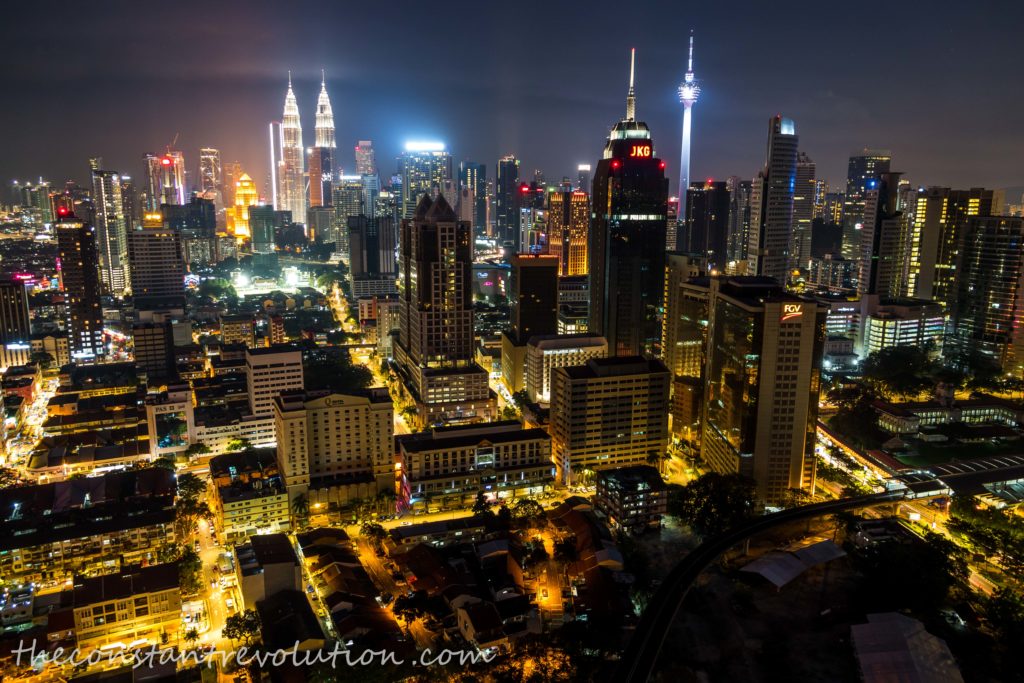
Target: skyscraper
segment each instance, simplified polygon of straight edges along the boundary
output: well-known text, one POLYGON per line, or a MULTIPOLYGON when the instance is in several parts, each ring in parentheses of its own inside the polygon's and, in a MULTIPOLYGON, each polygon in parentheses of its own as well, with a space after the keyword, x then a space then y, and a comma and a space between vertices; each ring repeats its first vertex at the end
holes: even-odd
POLYGON ((648 124, 635 119, 635 99, 633 81, 633 64, 631 60, 626 116, 613 127, 608 137, 602 159, 598 162, 594 178, 592 199, 593 213, 589 243, 589 268, 591 307, 589 333, 607 338, 610 355, 630 356, 652 351, 661 338, 659 311, 663 299, 668 189, 664 162, 656 157, 648 124))
POLYGON ((472 291, 472 229, 468 223, 458 221, 454 211, 442 196, 432 201, 429 196, 422 195, 412 218, 403 220, 400 228, 399 299, 400 317, 399 336, 394 346, 395 358, 406 388, 417 404, 417 424, 434 424, 440 422, 473 422, 492 418, 496 400, 488 387, 488 373, 474 362, 474 347, 472 291))
POLYGON ((419 200, 425 194, 436 200, 445 181, 452 178, 452 160, 443 143, 435 142, 406 142, 405 151, 400 158, 402 177, 402 214, 404 218, 412 218, 417 210, 419 200))
POLYGON ((956 288, 953 300, 951 323, 953 339, 946 339, 950 355, 966 357, 979 353, 990 358, 1007 373, 1019 379, 1024 375, 1024 218, 970 216, 963 226, 957 265, 956 288))
POLYGON ((273 206, 267 205, 263 206, 251 206, 248 211, 248 224, 250 233, 251 247, 254 254, 272 254, 275 250, 275 233, 276 213, 273 206))
POLYGON ((881 174, 890 172, 891 154, 888 150, 875 150, 865 149, 859 154, 849 157, 847 184, 843 208, 842 257, 849 259, 859 259, 861 241, 858 233, 862 227, 864 212, 864 201, 868 190, 873 188, 881 174))
MULTIPOLYGON (((690 155, 692 107, 696 102, 699 96, 701 88, 695 77, 693 70, 693 34, 692 29, 689 40, 688 65, 683 82, 678 89, 679 97, 684 107, 678 192, 680 207, 687 207, 686 195, 690 187, 690 155)), ((678 216, 678 220, 682 221, 688 219, 688 214, 678 216)))
POLYGON ((355 148, 356 173, 359 175, 377 175, 377 170, 374 149, 370 140, 360 140, 355 148))
POLYGON ((577 183, 576 188, 589 194, 592 189, 592 168, 590 164, 579 164, 577 170, 577 183))
POLYGON ((751 202, 751 214, 748 249, 748 272, 752 275, 761 275, 773 278, 784 286, 788 281, 788 273, 791 262, 789 253, 793 229, 793 201, 796 178, 798 139, 793 121, 776 114, 769 121, 767 153, 765 166, 759 173, 753 184, 751 202))
POLYGON ((798 156, 796 171, 796 178, 793 203, 793 232, 790 249, 792 268, 807 269, 811 255, 812 222, 814 217, 818 186, 816 180, 816 165, 806 154, 801 152, 798 156))
POLYGON ((248 241, 251 236, 249 221, 249 215, 250 207, 259 204, 259 198, 256 184, 248 174, 243 172, 235 182, 234 193, 234 205, 226 210, 226 217, 228 234, 234 236, 239 243, 248 241))
POLYGON ((366 206, 364 190, 363 176, 352 176, 344 175, 337 178, 332 191, 332 204, 334 216, 333 225, 333 239, 337 251, 343 254, 347 254, 349 250, 348 219, 354 216, 369 216, 366 206))
POLYGON ((31 337, 31 327, 29 315, 27 292, 25 282, 17 278, 0 279, 0 345, 5 347, 12 344, 29 344, 31 337))
POLYGON ((280 151, 276 172, 278 187, 276 209, 290 211, 294 220, 304 221, 306 216, 306 203, 304 173, 304 164, 305 152, 302 141, 302 130, 296 98, 292 89, 291 77, 289 71, 288 86, 280 131, 281 136, 280 151))
POLYGON ((747 253, 749 238, 751 210, 752 182, 748 180, 741 180, 735 176, 731 176, 727 182, 727 187, 730 193, 730 208, 727 249, 729 264, 726 271, 736 275, 741 268, 745 272, 747 260, 747 253))
POLYGON ((219 205, 223 205, 222 193, 223 183, 221 159, 219 149, 206 147, 200 149, 199 184, 199 191, 204 198, 213 200, 219 205))
POLYGON ((397 280, 395 253, 397 232, 395 223, 392 217, 384 216, 369 218, 363 215, 350 215, 347 220, 347 242, 352 295, 357 298, 372 296, 383 296, 397 293, 397 280))
POLYGON ((588 241, 590 221, 590 199, 588 193, 582 190, 571 191, 563 190, 548 191, 547 230, 547 253, 559 257, 559 276, 584 276, 588 274, 588 241))
POLYGON ((184 310, 184 263, 180 232, 164 226, 163 216, 158 213, 144 214, 142 226, 129 232, 127 238, 128 261, 131 267, 132 294, 136 310, 184 310))
POLYGON ((496 173, 495 194, 495 215, 496 219, 495 236, 499 244, 515 245, 519 228, 519 218, 516 194, 519 187, 519 161, 514 155, 507 155, 498 161, 496 173))
POLYGON ((858 294, 878 295, 884 299, 908 296, 906 285, 907 268, 910 260, 907 219, 897 206, 897 191, 900 173, 887 172, 880 175, 865 195, 861 222, 862 226, 858 233, 861 240, 859 259, 858 294))
POLYGON ((331 201, 331 187, 335 170, 335 132, 332 108, 326 88, 324 71, 322 74, 321 90, 318 97, 315 124, 315 145, 312 151, 309 170, 309 182, 310 206, 323 206, 331 201))
POLYGON ((466 188, 472 191, 472 199, 473 203, 472 212, 472 225, 477 236, 485 235, 487 231, 487 182, 486 165, 468 161, 464 161, 459 163, 459 180, 461 188, 466 188))
POLYGON ((698 256, 707 262, 709 268, 715 268, 723 273, 727 265, 728 225, 730 213, 730 194, 725 181, 716 182, 710 179, 703 183, 693 182, 686 195, 687 206, 683 223, 683 232, 679 236, 676 250, 684 253, 698 256))
POLYGON ((737 472, 755 479, 758 499, 772 506, 781 503, 790 489, 813 490, 815 470, 814 452, 826 311, 814 302, 786 294, 775 281, 762 277, 718 277, 710 278, 703 414, 700 454, 713 470, 722 473, 737 472))
POLYGON ((55 224, 58 251, 60 279, 65 298, 65 330, 68 337, 69 352, 74 362, 88 362, 104 355, 103 318, 100 297, 100 280, 97 268, 99 257, 96 231, 93 225, 79 219, 62 206, 55 224))
POLYGON ((182 205, 186 203, 184 158, 182 152, 169 150, 164 155, 146 154, 144 158, 145 162, 145 187, 146 199, 144 209, 148 211, 159 211, 162 204, 182 205))
POLYGON ((961 235, 970 216, 987 216, 993 214, 993 191, 982 188, 972 188, 968 190, 955 190, 943 187, 930 187, 918 191, 910 231, 910 257, 907 280, 908 291, 911 296, 922 299, 932 300, 951 308, 955 294, 957 273, 956 264, 961 235))
POLYGON ((111 294, 121 297, 128 286, 126 255, 127 251, 126 235, 128 226, 124 211, 125 206, 120 177, 117 173, 96 168, 92 170, 93 196, 95 211, 95 220, 100 261, 100 270, 101 280, 111 294))

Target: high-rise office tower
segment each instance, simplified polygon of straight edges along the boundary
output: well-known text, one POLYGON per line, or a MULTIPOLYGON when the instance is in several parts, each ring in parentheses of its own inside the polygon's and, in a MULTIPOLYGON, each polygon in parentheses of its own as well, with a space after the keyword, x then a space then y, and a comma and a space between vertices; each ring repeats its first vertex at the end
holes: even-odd
POLYGON ((395 358, 407 389, 417 402, 417 424, 433 424, 438 422, 486 420, 494 414, 495 400, 488 387, 488 373, 474 362, 474 347, 472 291, 472 264, 473 250, 472 229, 468 223, 458 221, 454 211, 441 196, 434 200, 423 194, 412 218, 403 220, 400 227, 399 286, 400 325, 398 338, 394 346, 395 358))
POLYGON ((859 259, 861 240, 858 232, 862 229, 864 213, 864 202, 868 190, 873 189, 881 174, 890 172, 891 154, 888 150, 875 150, 865 149, 860 153, 849 157, 847 183, 843 209, 843 223, 842 256, 848 259, 859 259))
POLYGON ((306 216, 305 170, 304 165, 305 153, 302 140, 302 130, 296 98, 292 89, 291 77, 289 71, 288 86, 280 130, 281 142, 276 174, 278 186, 275 208, 290 211, 295 221, 304 221, 306 216))
POLYGON ((25 282, 17 278, 0 279, 0 345, 5 347, 14 344, 28 344, 31 339, 31 329, 27 293, 25 282))
POLYGON ((766 164, 753 183, 751 202, 751 214, 748 249, 748 272, 752 275, 761 275, 773 278, 783 285, 787 283, 791 261, 789 252, 793 229, 793 201, 796 178, 798 139, 793 121, 776 114, 769 122, 766 164))
POLYGON ((663 320, 662 343, 663 360, 673 376, 683 376, 697 378, 702 377, 704 342, 707 320, 707 280, 701 277, 704 272, 704 265, 700 259, 691 255, 674 252, 668 254, 666 259, 665 300, 665 315, 663 320))
POLYGON ((946 340, 947 353, 954 358, 959 355, 967 357, 978 352, 989 357, 1001 367, 1003 372, 1019 379, 1024 375, 1024 267, 1024 220, 1019 217, 969 216, 963 226, 956 268, 955 295, 952 300, 951 326, 954 338, 946 340))
POLYGON ((741 180, 735 176, 731 176, 727 182, 727 188, 730 193, 730 209, 728 231, 727 252, 729 264, 726 271, 732 274, 738 274, 739 269, 745 271, 746 267, 749 238, 751 210, 752 182, 747 180, 741 180))
POLYGON ((590 198, 586 191, 555 190, 548 193, 547 222, 547 253, 559 257, 559 276, 584 276, 588 274, 588 241, 590 221, 590 198))
POLYGON ((791 269, 807 269, 811 256, 812 226, 815 210, 815 202, 817 194, 816 165, 806 154, 801 152, 798 156, 796 170, 796 178, 793 201, 793 231, 790 248, 791 260, 791 269))
POLYGON ((391 216, 371 218, 361 215, 348 216, 347 229, 347 242, 352 295, 357 298, 389 295, 397 293, 397 277, 395 253, 397 234, 395 222, 391 216))
POLYGON ((132 325, 133 352, 136 369, 145 374, 151 385, 154 381, 174 379, 176 374, 176 367, 173 336, 173 323, 169 320, 162 320, 158 322, 138 322, 132 325))
POLYGON ((762 277, 718 277, 710 278, 709 309, 700 457, 714 470, 721 473, 737 472, 755 479, 758 499, 769 505, 781 504, 790 489, 813 490, 815 471, 814 452, 826 310, 814 302, 786 294, 775 281, 762 277))
POLYGON ((513 155, 507 155, 498 161, 497 165, 495 187, 495 236, 499 244, 515 245, 519 228, 519 220, 517 200, 516 194, 519 188, 519 160, 513 155))
POLYGON ((249 397, 250 413, 255 416, 264 416, 273 415, 275 399, 284 392, 293 391, 302 391, 304 387, 304 376, 301 350, 296 346, 286 344, 282 345, 260 348, 247 347, 245 353, 247 386, 249 397))
POLYGON ((126 241, 127 221, 124 211, 125 206, 120 177, 117 173, 95 168, 92 172, 93 196, 98 247, 100 258, 100 270, 101 280, 109 292, 114 296, 121 297, 128 286, 126 257, 127 245, 126 241))
POLYGON ((333 114, 325 82, 325 75, 322 71, 322 81, 316 109, 315 130, 315 145, 312 149, 309 170, 309 186, 310 206, 323 206, 331 201, 331 190, 335 169, 335 150, 336 146, 333 114))
POLYGON ((531 337, 537 335, 551 335, 557 333, 558 287, 559 262, 557 257, 549 255, 516 254, 512 256, 510 309, 512 329, 520 340, 524 343, 531 337))
POLYGON ((488 202, 486 165, 468 161, 459 163, 459 180, 461 187, 466 188, 472 191, 472 223, 475 235, 482 236, 487 233, 487 208, 488 202))
POLYGON ((99 259, 96 230, 92 225, 80 219, 62 207, 55 225, 57 239, 60 279, 65 298, 65 330, 68 337, 69 354, 74 362, 88 362, 105 355, 102 308, 100 299, 101 287, 97 266, 99 259))
POLYGON ((144 209, 151 212, 159 211, 162 204, 182 205, 186 203, 185 172, 184 157, 180 151, 168 150, 164 155, 146 154, 144 158, 145 162, 145 187, 146 199, 144 209))
POLYGON ((907 219, 897 206, 899 178, 899 173, 887 172, 880 175, 865 195, 860 231, 861 247, 859 256, 858 293, 876 295, 884 298, 897 298, 906 296, 906 275, 910 258, 907 219))
POLYGON ((636 120, 633 78, 633 64, 631 60, 626 116, 612 128, 594 176, 592 201, 593 213, 588 256, 591 304, 589 333, 606 337, 610 355, 630 356, 652 351, 661 338, 659 311, 663 298, 668 192, 668 181, 665 176, 665 163, 656 157, 650 131, 646 123, 636 120))
POLYGON ((576 189, 584 191, 588 194, 592 191, 592 168, 590 164, 579 164, 577 170, 577 182, 576 189))
POLYGON ((678 238, 676 250, 683 253, 697 255, 708 263, 708 267, 724 272, 728 262, 728 236, 730 209, 730 194, 725 181, 718 182, 710 180, 703 183, 693 182, 686 195, 687 207, 683 224, 683 232, 678 238))
MULTIPOLYGON (((370 218, 376 217, 378 201, 381 189, 379 176, 375 174, 361 174, 363 210, 363 214, 370 218)), ((395 219, 397 224, 398 216, 390 216, 395 219)))
POLYGON ((184 261, 180 233, 176 230, 165 227, 163 217, 160 213, 149 213, 144 215, 142 226, 129 232, 127 236, 128 262, 131 268, 131 278, 134 306, 137 311, 148 310, 184 310, 184 261))
POLYGON ((814 179, 814 188, 812 214, 812 219, 825 219, 827 210, 827 199, 829 195, 829 187, 827 181, 823 179, 814 179))
POLYGON ((234 205, 226 210, 226 225, 228 233, 236 238, 239 243, 247 241, 251 238, 251 233, 249 221, 250 207, 258 205, 259 197, 255 181, 246 173, 242 173, 235 183, 234 192, 234 205))
POLYGON ((122 212, 125 218, 126 224, 126 229, 129 230, 141 224, 141 214, 139 210, 139 204, 134 181, 130 176, 122 175, 120 177, 122 204, 122 212))
POLYGON ((559 367, 553 371, 551 386, 551 418, 552 456, 560 482, 575 483, 583 472, 641 465, 663 458, 667 448, 670 374, 660 361, 637 356, 594 358, 581 366, 559 367))
POLYGON ((452 160, 443 143, 435 142, 406 142, 405 151, 400 158, 401 176, 402 216, 407 219, 413 217, 417 211, 418 203, 424 194, 429 195, 433 200, 438 197, 445 180, 452 179, 452 160))
POLYGON ((372 142, 369 140, 360 140, 355 148, 356 175, 377 175, 377 170, 372 142))
POLYGON ((347 254, 349 250, 348 219, 353 216, 370 216, 366 203, 365 186, 363 180, 365 176, 356 176, 342 175, 336 179, 332 192, 333 223, 332 228, 336 250, 342 254, 347 254))
POLYGON ((943 187, 931 187, 918 191, 909 232, 910 236, 907 288, 910 295, 917 298, 936 301, 949 309, 952 305, 956 286, 956 264, 961 235, 968 219, 972 216, 987 216, 993 214, 993 191, 982 188, 972 188, 968 190, 954 190, 943 187))
MULTIPOLYGON (((216 208, 213 201, 194 195, 188 204, 182 206, 172 205, 164 205, 161 210, 164 227, 178 232, 181 236, 183 256, 186 263, 208 264, 216 261, 216 208)), ((134 227, 142 226, 141 219, 134 227)))
MULTIPOLYGON (((690 160, 692 107, 698 99, 701 89, 699 84, 696 80, 693 70, 693 34, 692 29, 689 40, 688 67, 684 77, 684 81, 678 88, 679 97, 684 109, 682 129, 681 154, 678 190, 678 195, 681 207, 688 207, 686 195, 690 188, 690 160)), ((688 220, 689 214, 678 216, 681 221, 688 220)))
MULTIPOLYGON (((227 207, 233 206, 235 201, 234 192, 235 184, 242 174, 243 170, 240 162, 235 161, 223 165, 222 196, 223 206, 227 207)), ((276 183, 271 183, 271 194, 276 197, 276 183)), ((278 142, 280 138, 278 134, 278 142)))
POLYGON ((252 250, 254 254, 272 254, 275 250, 275 228, 277 221, 276 212, 273 206, 268 205, 250 207, 248 213, 248 221, 252 250))
POLYGON ((198 190, 203 197, 214 201, 219 205, 223 205, 222 193, 223 183, 221 159, 219 149, 205 147, 200 149, 199 184, 198 190))

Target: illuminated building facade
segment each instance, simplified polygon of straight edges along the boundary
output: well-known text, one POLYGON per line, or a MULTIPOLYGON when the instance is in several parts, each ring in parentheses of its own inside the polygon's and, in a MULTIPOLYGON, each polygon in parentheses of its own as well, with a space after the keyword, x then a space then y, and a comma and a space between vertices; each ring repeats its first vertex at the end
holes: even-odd
POLYGON ((96 168, 92 170, 93 198, 101 280, 109 292, 115 296, 122 297, 128 287, 127 241, 126 236, 128 228, 123 191, 120 176, 116 173, 96 168))
POLYGON ((233 207, 226 209, 227 227, 229 234, 233 235, 239 243, 251 240, 250 217, 250 207, 259 205, 259 195, 255 183, 247 173, 242 173, 235 184, 234 193, 235 202, 233 207))
POLYGON ((400 158, 402 181, 402 217, 409 220, 415 215, 419 202, 424 194, 433 199, 437 199, 445 181, 452 179, 452 160, 443 143, 435 142, 406 142, 405 151, 400 158))
POLYGON ((515 245, 519 226, 519 220, 516 193, 519 186, 519 161, 514 155, 507 155, 497 162, 495 192, 495 236, 499 244, 515 245))
POLYGON ((61 285, 65 295, 65 326, 71 357, 77 363, 105 356, 102 307, 100 299, 101 285, 97 267, 99 260, 96 231, 93 225, 79 219, 62 208, 55 226, 57 241, 61 285))
POLYGON ((859 233, 863 226, 865 201, 868 190, 874 189, 881 174, 890 172, 891 152, 887 150, 875 150, 865 149, 859 154, 849 157, 846 193, 843 198, 842 214, 843 218, 842 257, 849 259, 860 259, 860 238, 859 233))
MULTIPOLYGON (((692 106, 696 103, 701 91, 700 85, 695 78, 693 70, 693 37, 692 30, 689 40, 688 65, 683 82, 678 89, 679 98, 684 108, 682 132, 678 195, 680 206, 688 208, 687 194, 690 189, 690 163, 692 106)), ((689 218, 689 214, 677 216, 677 220, 685 220, 689 218)))
POLYGON ((315 128, 315 145, 311 151, 309 171, 309 186, 310 206, 322 206, 331 202, 331 190, 335 168, 335 152, 336 146, 333 114, 329 97, 326 89, 325 76, 323 76, 316 109, 315 128))
POLYGON ((807 270, 811 256, 812 229, 818 185, 816 181, 816 164, 804 153, 799 153, 796 168, 796 180, 793 201, 793 231, 790 249, 791 259, 791 269, 807 270))
POLYGON ((626 115, 612 129, 594 175, 593 214, 588 256, 591 303, 589 333, 606 337, 611 355, 630 356, 652 351, 659 342, 661 334, 659 312, 663 302, 668 188, 664 162, 656 157, 648 124, 635 120, 635 100, 632 61, 626 115))
POLYGON ((165 227, 161 213, 149 213, 144 216, 142 226, 128 233, 128 261, 131 273, 133 301, 136 310, 179 310, 184 312, 184 279, 185 271, 181 235, 176 229, 165 227))
POLYGON ((186 203, 185 174, 185 164, 183 154, 179 151, 168 150, 164 155, 146 154, 144 158, 145 184, 146 201, 144 207, 144 211, 159 211, 162 204, 182 205, 186 203))
POLYGON ((223 202, 222 196, 223 182, 222 169, 220 151, 214 148, 205 147, 200 149, 199 184, 198 191, 204 198, 212 200, 220 206, 223 202))
POLYGON ((781 504, 791 489, 813 490, 815 471, 814 451, 826 311, 815 302, 786 294, 776 280, 765 277, 719 277, 710 278, 702 431, 700 447, 701 458, 717 473, 740 473, 755 480, 758 499, 769 505, 781 504))
MULTIPOLYGON (((292 89, 291 78, 289 73, 288 86, 280 130, 280 155, 277 160, 276 177, 278 186, 275 208, 291 212, 294 220, 303 221, 306 216, 305 168, 304 166, 305 152, 302 141, 302 130, 296 98, 292 89)), ((239 205, 236 197, 235 206, 239 205)))
POLYGON ((356 173, 359 175, 377 175, 377 169, 375 159, 375 154, 371 140, 360 140, 355 148, 356 173))
POLYGON ((554 190, 547 193, 548 200, 547 219, 547 253, 559 257, 559 276, 582 276, 588 274, 588 240, 590 221, 590 200, 587 191, 554 190))
POLYGON ((472 299, 472 275, 473 245, 471 224, 460 221, 442 196, 433 201, 423 194, 413 218, 403 220, 400 229, 399 274, 400 325, 398 338, 394 345, 395 358, 408 392, 418 407, 417 421, 422 424, 463 421, 480 421, 492 418, 495 408, 495 399, 488 386, 488 373, 474 362, 474 315, 472 299))
POLYGON ((766 164, 753 182, 751 200, 751 213, 748 248, 748 271, 750 275, 771 277, 781 284, 787 284, 791 263, 790 251, 793 229, 793 203, 796 175, 798 139, 793 121, 778 114, 770 119, 769 124, 766 164))

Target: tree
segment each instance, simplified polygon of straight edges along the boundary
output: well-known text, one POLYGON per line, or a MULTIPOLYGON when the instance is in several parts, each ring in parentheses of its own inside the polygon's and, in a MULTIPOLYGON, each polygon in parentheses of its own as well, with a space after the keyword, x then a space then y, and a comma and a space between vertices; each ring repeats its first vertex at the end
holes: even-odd
POLYGON ((864 608, 883 610, 906 608, 920 612, 933 612, 943 605, 953 587, 967 580, 968 572, 967 562, 963 551, 951 541, 937 534, 929 532, 922 542, 904 543, 893 541, 880 543, 855 557, 855 561, 864 576, 860 601, 864 608))
POLYGON ((234 287, 228 280, 221 278, 214 278, 203 281, 199 286, 197 293, 201 296, 210 298, 216 301, 232 298, 237 298, 237 293, 234 287))
POLYGON ((152 462, 152 467, 174 471, 176 468, 175 463, 173 459, 165 457, 161 457, 156 459, 152 462))
POLYGON ((755 485, 751 479, 738 474, 721 474, 710 471, 685 486, 670 486, 668 501, 668 512, 690 526, 695 532, 703 537, 712 537, 737 526, 753 516, 755 485))
POLYGON ((184 594, 192 594, 196 593, 200 590, 202 583, 202 563, 198 554, 190 547, 186 547, 182 550, 178 560, 178 565, 179 583, 184 594))
POLYGON ((201 455, 209 454, 211 451, 209 447, 202 443, 194 443, 189 445, 185 452, 189 458, 201 455))
POLYGON ((491 512, 491 504, 487 499, 485 494, 483 491, 479 491, 472 507, 472 512, 476 515, 484 515, 491 512))
POLYGON ((931 375, 932 367, 928 348, 916 346, 895 346, 884 348, 869 355, 862 365, 862 374, 865 381, 873 384, 883 392, 901 397, 915 396, 931 386, 933 382, 931 375))
POLYGON ((175 501, 175 528, 179 540, 185 540, 194 535, 199 519, 211 519, 213 515, 207 502, 197 500, 199 499, 179 498, 175 501))
POLYGON ((43 351, 32 352, 30 359, 30 363, 34 364, 44 370, 46 370, 53 366, 55 359, 50 353, 43 351))
POLYGON ((360 535, 366 538, 376 552, 380 553, 383 549, 383 544, 388 536, 386 529, 381 524, 373 522, 364 522, 360 528, 360 535))
POLYGON ((545 511, 542 505, 534 499, 524 498, 518 500, 511 508, 512 518, 520 520, 527 520, 540 519, 545 517, 545 511))
POLYGON ((496 518, 497 518, 498 527, 503 530, 507 530, 511 528, 512 518, 511 512, 507 505, 502 504, 499 508, 496 518))
POLYGON ((310 508, 308 498, 305 494, 300 494, 293 499, 291 507, 292 512, 299 525, 304 525, 308 520, 309 512, 310 508))
POLYGON ((206 484, 201 478, 194 474, 189 472, 185 472, 177 476, 177 495, 182 498, 197 500, 206 490, 206 484))
POLYGON ((251 609, 246 609, 244 612, 228 616, 222 632, 223 636, 228 638, 232 641, 243 641, 248 644, 252 643, 260 633, 261 624, 258 613, 251 609))
POLYGON ((195 643, 199 640, 199 634, 198 630, 194 626, 185 632, 184 637, 185 642, 191 647, 194 647, 195 643))
POLYGON ((232 452, 252 449, 251 443, 248 439, 240 438, 232 438, 226 445, 226 451, 232 452))

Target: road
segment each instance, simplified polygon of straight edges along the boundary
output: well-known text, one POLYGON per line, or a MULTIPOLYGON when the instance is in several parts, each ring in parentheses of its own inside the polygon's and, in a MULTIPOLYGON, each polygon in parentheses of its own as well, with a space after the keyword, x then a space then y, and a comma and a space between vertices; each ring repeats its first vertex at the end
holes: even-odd
POLYGON ((905 491, 891 491, 853 498, 801 506, 751 520, 722 535, 706 540, 671 570, 656 594, 652 597, 624 654, 614 679, 626 683, 642 683, 649 680, 657 663, 665 636, 690 588, 698 576, 725 551, 758 533, 783 524, 833 513, 899 500, 903 497, 905 491))

